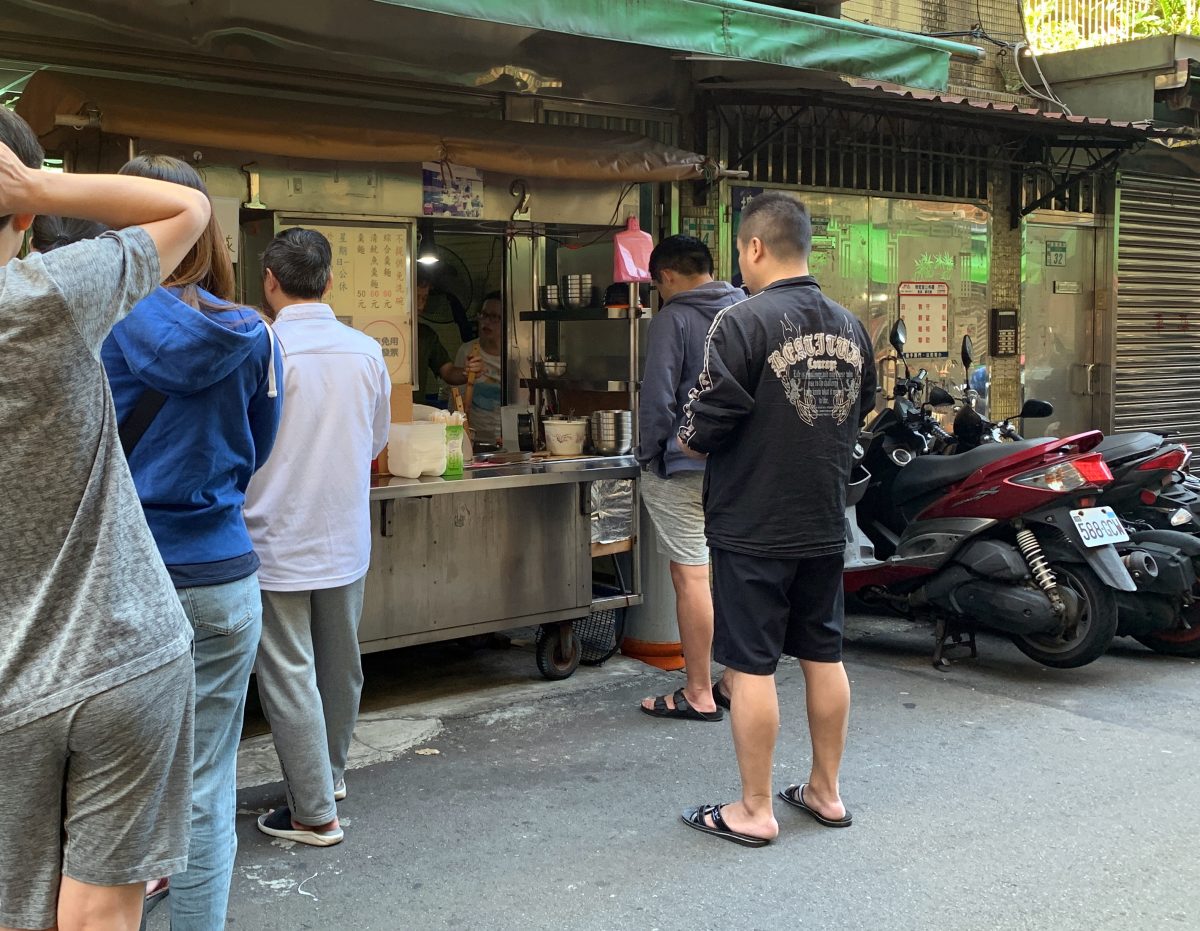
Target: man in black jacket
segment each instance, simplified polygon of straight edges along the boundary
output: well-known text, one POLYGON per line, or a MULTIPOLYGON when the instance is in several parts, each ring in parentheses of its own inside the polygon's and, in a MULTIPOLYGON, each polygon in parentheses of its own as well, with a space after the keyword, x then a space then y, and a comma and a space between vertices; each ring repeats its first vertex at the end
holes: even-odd
POLYGON ((735 747, 744 791, 740 802, 688 809, 683 818, 690 826, 748 846, 763 846, 779 834, 772 803, 771 773, 780 715, 774 673, 782 653, 799 658, 805 678, 813 761, 808 782, 786 788, 779 797, 829 827, 850 826, 851 816, 841 801, 838 779, 849 717, 849 682, 842 664, 844 509, 853 449, 861 424, 874 405, 875 379, 872 347, 864 327, 851 313, 823 295, 807 268, 812 226, 804 206, 784 193, 763 193, 744 209, 738 238, 741 272, 754 296, 719 313, 708 335, 704 370, 686 408, 680 439, 692 452, 708 455, 705 494, 706 534, 712 552, 715 615, 714 660, 725 665, 735 747))

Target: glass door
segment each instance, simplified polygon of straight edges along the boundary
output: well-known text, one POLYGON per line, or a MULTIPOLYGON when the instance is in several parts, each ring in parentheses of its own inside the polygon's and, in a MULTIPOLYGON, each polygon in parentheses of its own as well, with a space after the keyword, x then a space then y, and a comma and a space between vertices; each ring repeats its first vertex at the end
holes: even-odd
POLYGON ((1056 408, 1052 418, 1026 427, 1029 434, 1066 436, 1092 429, 1096 423, 1094 407, 1100 391, 1095 352, 1095 229, 1088 227, 1027 221, 1023 229, 1021 325, 1021 351, 1024 357, 1023 374, 1024 397, 1048 401, 1056 408))

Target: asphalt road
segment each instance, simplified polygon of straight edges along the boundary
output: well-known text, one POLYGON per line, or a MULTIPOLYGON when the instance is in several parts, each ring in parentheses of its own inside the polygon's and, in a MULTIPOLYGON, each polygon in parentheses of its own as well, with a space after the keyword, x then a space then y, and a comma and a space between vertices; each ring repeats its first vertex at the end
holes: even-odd
MULTIPOLYGON (((622 660, 568 694, 551 684, 504 701, 444 706, 431 739, 387 762, 350 772, 345 843, 327 851, 272 842, 253 829, 253 814, 281 802, 278 784, 243 790, 230 927, 256 931, 295 929, 530 931, 534 929, 869 929, 877 931, 1200 929, 1200 899, 1193 872, 1200 835, 1198 663, 1155 656, 1130 642, 1082 671, 1041 669, 1002 640, 982 640, 982 658, 941 673, 930 667, 928 631, 901 622, 855 619, 847 656, 855 701, 842 792, 856 819, 851 830, 828 830, 780 804, 781 839, 769 847, 752 851, 696 833, 679 822, 679 810, 691 804, 732 800, 738 783, 727 725, 654 720, 635 711, 641 695, 676 687, 679 678, 622 660)), ((532 661, 520 653, 461 656, 425 649, 371 658, 368 677, 387 680, 391 706, 400 714, 431 679, 461 695, 487 686, 492 666, 530 682, 532 661)), ((786 664, 779 679, 784 721, 776 768, 779 785, 804 777, 808 758, 800 669, 786 664)), ((376 690, 373 707, 390 704, 376 690)))

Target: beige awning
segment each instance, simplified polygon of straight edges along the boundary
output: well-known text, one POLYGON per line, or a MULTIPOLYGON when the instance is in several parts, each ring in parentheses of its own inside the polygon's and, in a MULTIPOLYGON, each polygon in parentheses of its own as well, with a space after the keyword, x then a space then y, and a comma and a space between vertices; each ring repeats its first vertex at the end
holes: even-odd
POLYGON ((17 112, 28 121, 48 149, 53 149, 78 128, 91 127, 120 136, 291 158, 380 163, 440 162, 518 176, 603 182, 620 181, 640 182, 697 180, 716 170, 703 156, 630 133, 495 120, 419 116, 390 110, 274 98, 252 89, 239 93, 45 71, 31 78, 17 105, 17 112))

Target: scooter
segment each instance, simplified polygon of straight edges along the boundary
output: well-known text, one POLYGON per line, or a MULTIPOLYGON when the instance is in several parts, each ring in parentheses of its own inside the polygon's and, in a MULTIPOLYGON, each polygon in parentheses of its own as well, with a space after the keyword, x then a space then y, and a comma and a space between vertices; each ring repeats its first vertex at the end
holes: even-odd
MULTIPOLYGON (((1130 636, 1157 652, 1170 655, 1200 656, 1200 606, 1197 582, 1200 564, 1200 523, 1195 514, 1200 508, 1200 495, 1186 487, 1185 469, 1191 454, 1186 446, 1149 431, 1108 435, 1094 449, 1104 457, 1115 479, 1098 496, 1097 505, 1110 507, 1126 526, 1131 540, 1116 547, 1136 584, 1137 592, 1117 592, 1118 620, 1117 636, 1130 636)), ((969 391, 965 391, 963 404, 955 418, 952 452, 964 452, 984 444, 1023 439, 1009 420, 996 424, 979 415, 969 391)), ((1047 417, 1054 413, 1051 404, 1029 399, 1022 410, 1021 417, 1047 417)), ((964 369, 971 370, 971 348, 966 338, 962 350, 964 369)))
POLYGON ((953 440, 933 417, 933 408, 953 404, 953 397, 936 385, 923 392, 904 359, 905 326, 898 320, 889 338, 905 373, 897 378, 890 406, 874 419, 861 440, 862 453, 849 494, 845 589, 867 605, 935 622, 934 665, 943 668, 947 646, 964 645, 976 656, 975 630, 989 629, 1008 634, 1023 653, 1045 665, 1069 669, 1090 663, 1106 651, 1118 626, 1114 591, 1136 591, 1136 584, 1113 546, 1128 541, 1126 530, 1110 509, 1095 506, 1097 496, 1113 479, 1101 455, 1092 451, 1102 438, 1098 431, 1060 440, 1046 439, 987 445, 955 457, 928 455, 934 443, 953 440))

